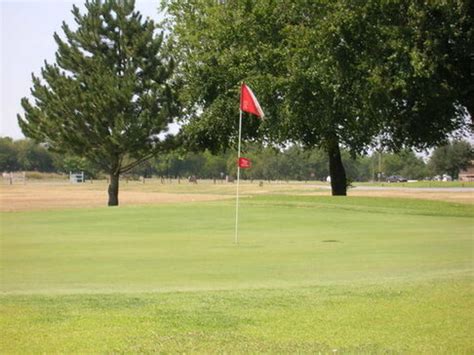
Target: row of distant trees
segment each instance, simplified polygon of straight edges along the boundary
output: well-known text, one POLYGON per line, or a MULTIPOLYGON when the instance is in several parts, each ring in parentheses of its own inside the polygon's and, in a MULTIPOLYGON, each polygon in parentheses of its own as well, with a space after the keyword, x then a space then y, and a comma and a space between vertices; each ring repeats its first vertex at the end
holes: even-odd
POLYGON ((35 143, 32 139, 26 139, 14 140, 9 137, 0 137, 0 171, 4 172, 27 171, 33 171, 49 173, 55 172, 58 173, 66 173, 72 170, 89 170, 91 174, 95 174, 96 170, 88 163, 83 159, 76 157, 62 155, 50 151, 43 145, 35 143))
MULTIPOLYGON (((382 172, 384 176, 401 175, 410 179, 422 179, 444 174, 457 178, 459 171, 467 166, 473 157, 473 146, 467 141, 454 141, 434 150, 426 162, 412 151, 405 150, 395 154, 374 152, 367 156, 358 156, 353 159, 347 150, 342 150, 342 159, 347 171, 348 178, 353 181, 364 181, 377 180, 382 172)), ((329 163, 327 155, 321 149, 304 150, 296 145, 283 150, 279 150, 268 147, 250 146, 244 155, 252 160, 252 168, 242 171, 243 178, 250 179, 279 180, 325 180, 329 173, 329 163)), ((32 171, 66 173, 70 171, 85 171, 90 177, 98 177, 100 168, 83 159, 51 152, 44 146, 27 139, 15 140, 7 137, 0 139, 0 171, 32 171)), ((144 162, 129 173, 133 176, 145 176, 182 177, 195 176, 208 179, 221 179, 228 175, 235 175, 235 152, 228 151, 220 154, 212 154, 208 151, 196 153, 182 153, 175 151, 144 162)))

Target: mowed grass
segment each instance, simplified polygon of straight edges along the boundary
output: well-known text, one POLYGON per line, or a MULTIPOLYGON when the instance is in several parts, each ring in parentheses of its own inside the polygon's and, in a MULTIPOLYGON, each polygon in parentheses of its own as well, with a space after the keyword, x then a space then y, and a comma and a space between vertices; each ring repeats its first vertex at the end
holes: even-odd
POLYGON ((210 352, 221 351, 254 352, 259 351, 276 352, 313 351, 383 352, 473 353, 472 331, 474 327, 473 256, 473 206, 432 201, 357 197, 345 198, 273 195, 242 199, 239 245, 233 243, 234 204, 230 201, 141 207, 81 209, 62 211, 3 213, 2 218, 0 352, 210 352))

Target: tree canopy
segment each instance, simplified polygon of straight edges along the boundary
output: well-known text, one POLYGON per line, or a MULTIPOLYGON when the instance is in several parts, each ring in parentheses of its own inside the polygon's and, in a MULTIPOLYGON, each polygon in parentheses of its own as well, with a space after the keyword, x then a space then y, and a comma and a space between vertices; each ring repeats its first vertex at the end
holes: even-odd
POLYGON ((118 188, 119 176, 165 148, 168 142, 159 135, 166 131, 177 113, 174 97, 174 84, 172 80, 173 62, 164 49, 162 33, 158 35, 156 26, 151 19, 143 19, 141 14, 134 10, 134 0, 112 0, 106 1, 93 0, 85 2, 86 13, 82 15, 75 5, 72 11, 78 29, 72 30, 64 21, 62 27, 65 39, 55 32, 54 37, 58 47, 55 64, 46 63, 41 71, 41 78, 33 75, 32 102, 25 97, 21 102, 26 114, 18 116, 20 127, 25 135, 45 144, 52 150, 86 158, 95 165, 99 166, 110 175, 109 196, 109 205, 118 205, 118 188))
POLYGON ((243 138, 249 141, 258 139, 277 144, 296 143, 308 148, 319 147, 328 153, 333 194, 346 195, 346 179, 340 148, 345 147, 353 154, 362 153, 377 145, 396 150, 411 147, 422 149, 444 142, 450 133, 463 127, 472 92, 472 11, 468 1, 454 1, 423 3, 401 0, 387 2, 371 1, 248 1, 169 0, 163 2, 170 16, 169 25, 179 61, 179 72, 186 85, 181 99, 187 103, 187 121, 183 132, 189 144, 213 149, 226 148, 235 144, 237 135, 238 95, 239 82, 246 81, 253 87, 267 115, 264 122, 249 116, 244 119, 243 138))
POLYGON ((457 180, 460 170, 467 168, 474 159, 474 150, 471 144, 465 141, 455 141, 442 146, 438 147, 433 151, 429 164, 430 168, 434 174, 438 174, 440 175, 447 174, 457 180))

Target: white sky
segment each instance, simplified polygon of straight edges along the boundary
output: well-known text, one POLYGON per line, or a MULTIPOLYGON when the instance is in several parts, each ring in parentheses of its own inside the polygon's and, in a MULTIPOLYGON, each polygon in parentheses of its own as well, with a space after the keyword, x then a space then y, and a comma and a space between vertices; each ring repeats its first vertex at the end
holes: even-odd
MULTIPOLYGON (((72 5, 75 4, 83 10, 83 0, 0 0, 0 113, 0 136, 9 136, 16 139, 24 137, 17 123, 16 113, 23 113, 20 103, 21 98, 29 95, 31 84, 31 72, 39 75, 45 59, 50 63, 54 62, 54 55, 56 51, 56 45, 52 36, 55 31, 62 35, 61 25, 63 20, 71 26, 74 21, 71 13, 72 5)), ((144 16, 157 20, 161 19, 158 13, 159 0, 136 0, 136 7, 144 16)))

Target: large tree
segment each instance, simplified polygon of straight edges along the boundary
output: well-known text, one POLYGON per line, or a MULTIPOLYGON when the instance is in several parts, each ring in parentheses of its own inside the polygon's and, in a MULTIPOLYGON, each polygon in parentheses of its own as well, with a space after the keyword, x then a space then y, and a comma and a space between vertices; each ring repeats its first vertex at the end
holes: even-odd
POLYGON ((409 150, 403 150, 396 154, 385 154, 382 156, 383 168, 383 172, 386 177, 394 175, 400 175, 406 178, 411 179, 422 179, 429 175, 428 174, 425 163, 422 158, 416 156, 414 152, 409 150))
POLYGON ((168 140, 158 136, 167 130, 176 113, 175 109, 172 78, 173 62, 163 48, 163 34, 158 34, 156 25, 149 19, 144 20, 139 12, 134 11, 134 0, 92 0, 85 3, 86 13, 82 14, 75 5, 72 11, 78 29, 73 30, 63 21, 64 39, 55 32, 54 37, 57 44, 56 63, 50 64, 46 62, 41 72, 41 79, 33 74, 32 103, 26 98, 21 101, 25 114, 18 117, 20 126, 25 135, 45 144, 52 150, 86 158, 109 174, 108 206, 118 205, 119 177, 166 147, 168 140))
POLYGON ((460 140, 451 142, 450 143, 436 148, 431 155, 429 162, 429 166, 433 173, 439 175, 448 174, 453 178, 457 180, 460 170, 465 169, 471 164, 474 158, 474 147, 467 141, 460 140))
POLYGON ((228 147, 236 142, 239 82, 244 80, 250 83, 264 107, 268 118, 263 123, 252 117, 245 118, 243 137, 248 140, 259 138, 278 143, 294 142, 308 148, 319 147, 327 152, 333 195, 346 195, 347 179, 341 156, 341 148, 345 148, 355 155, 377 145, 397 150, 407 147, 426 148, 443 142, 451 132, 463 126, 466 103, 461 94, 469 91, 472 75, 466 61, 473 58, 469 54, 472 37, 472 14, 466 13, 469 4, 464 1, 421 3, 404 0, 386 2, 376 1, 301 1, 263 0, 258 2, 246 0, 221 1, 201 0, 185 1, 164 1, 171 19, 176 51, 180 57, 180 72, 186 83, 183 99, 188 101, 188 120, 184 130, 188 142, 210 148, 228 147), (450 72, 462 78, 464 85, 454 85, 450 72))
POLYGON ((474 2, 470 0, 451 0, 449 1, 432 1, 428 5, 419 1, 410 2, 407 8, 407 14, 398 12, 401 23, 405 23, 407 27, 411 29, 412 45, 412 56, 416 68, 421 75, 429 78, 436 87, 438 92, 444 93, 444 99, 451 98, 456 104, 464 107, 471 118, 471 130, 474 117, 474 2))

